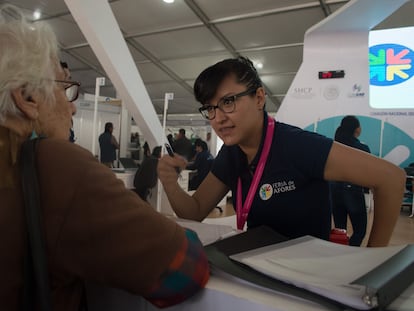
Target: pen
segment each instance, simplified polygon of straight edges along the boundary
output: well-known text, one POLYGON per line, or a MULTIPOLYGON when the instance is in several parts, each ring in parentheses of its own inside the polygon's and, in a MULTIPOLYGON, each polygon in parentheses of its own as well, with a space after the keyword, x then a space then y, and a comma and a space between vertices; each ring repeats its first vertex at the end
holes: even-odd
POLYGON ((165 143, 165 147, 169 156, 174 157, 174 153, 172 147, 167 143, 165 143))
MULTIPOLYGON (((167 143, 164 144, 168 154, 170 155, 168 156, 174 157, 174 153, 172 147, 167 143)), ((180 177, 181 179, 180 168, 177 167, 175 168, 178 175, 178 177, 180 177)))

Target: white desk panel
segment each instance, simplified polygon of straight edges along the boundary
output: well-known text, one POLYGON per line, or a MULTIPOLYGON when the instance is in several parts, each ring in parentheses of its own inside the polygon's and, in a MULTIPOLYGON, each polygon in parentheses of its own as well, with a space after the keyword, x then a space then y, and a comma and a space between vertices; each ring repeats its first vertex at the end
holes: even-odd
POLYGON ((120 290, 87 285, 89 311, 139 311, 143 310, 148 311, 164 310, 173 311, 221 311, 219 310, 256 311, 328 311, 329 309, 317 304, 294 297, 265 290, 261 288, 230 281, 217 276, 212 276, 209 281, 206 288, 183 303, 166 309, 160 309, 152 305, 141 297, 120 290))

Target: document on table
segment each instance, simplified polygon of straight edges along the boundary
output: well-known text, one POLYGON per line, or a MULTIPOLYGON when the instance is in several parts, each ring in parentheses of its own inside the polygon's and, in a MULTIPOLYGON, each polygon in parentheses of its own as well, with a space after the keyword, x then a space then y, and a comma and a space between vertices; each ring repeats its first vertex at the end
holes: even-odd
POLYGON ((366 292, 366 286, 351 283, 384 262, 402 250, 405 246, 397 246, 369 248, 354 247, 333 243, 307 236, 293 240, 233 255, 229 258, 247 265, 258 271, 274 278, 321 295, 357 309, 367 310, 373 308, 364 302, 362 298, 366 292))
POLYGON ((214 224, 210 224, 202 223, 190 220, 182 219, 177 219, 176 222, 183 227, 190 229, 196 232, 200 240, 204 246, 225 238, 238 234, 240 232, 230 226, 224 225, 214 224))

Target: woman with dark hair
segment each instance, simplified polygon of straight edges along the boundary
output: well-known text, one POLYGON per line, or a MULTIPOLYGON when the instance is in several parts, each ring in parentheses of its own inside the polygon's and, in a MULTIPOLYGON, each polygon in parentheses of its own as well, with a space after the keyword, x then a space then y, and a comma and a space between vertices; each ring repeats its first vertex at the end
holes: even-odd
POLYGON ((339 142, 347 145, 370 153, 370 148, 366 145, 361 143, 357 138, 361 133, 361 129, 359 120, 355 116, 349 115, 343 118, 340 125, 337 129, 335 133, 335 140, 339 142))
MULTIPOLYGON (((332 182, 332 208, 335 227, 342 229, 347 229, 347 218, 349 217, 352 225, 353 233, 350 239, 349 244, 352 246, 360 246, 366 233, 367 223, 367 216, 364 195, 364 191, 369 191, 368 189, 364 190, 362 186, 346 182, 332 182)), ((335 140, 341 143, 360 150, 370 153, 370 150, 368 146, 360 142, 357 138, 361 133, 360 121, 354 116, 348 115, 343 118, 340 125, 337 129, 335 135, 335 140)))
POLYGON ((387 245, 398 217, 405 183, 405 173, 394 164, 334 141, 329 138, 275 120, 265 111, 265 89, 259 76, 251 61, 243 57, 222 60, 206 69, 197 77, 194 86, 195 99, 201 103, 199 111, 209 121, 211 126, 224 144, 215 159, 211 170, 195 192, 191 196, 181 189, 177 181, 177 172, 176 167, 185 168, 188 163, 180 156, 163 156, 158 163, 158 175, 172 207, 179 217, 201 221, 211 212, 228 192, 232 191, 233 203, 237 217, 237 227, 241 229, 267 225, 286 237, 293 238, 306 235, 310 235, 328 240, 331 228, 331 205, 329 181, 343 181, 368 187, 373 189, 376 206, 374 223, 368 246, 383 246, 387 245))

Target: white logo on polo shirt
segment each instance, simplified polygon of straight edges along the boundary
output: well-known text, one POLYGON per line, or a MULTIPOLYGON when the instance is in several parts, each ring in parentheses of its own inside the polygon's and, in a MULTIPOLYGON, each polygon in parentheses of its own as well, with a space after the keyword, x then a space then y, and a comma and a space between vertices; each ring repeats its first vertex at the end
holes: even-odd
POLYGON ((277 194, 282 193, 283 193, 295 190, 296 188, 295 184, 293 180, 289 180, 291 181, 280 181, 273 183, 273 193, 277 194))

